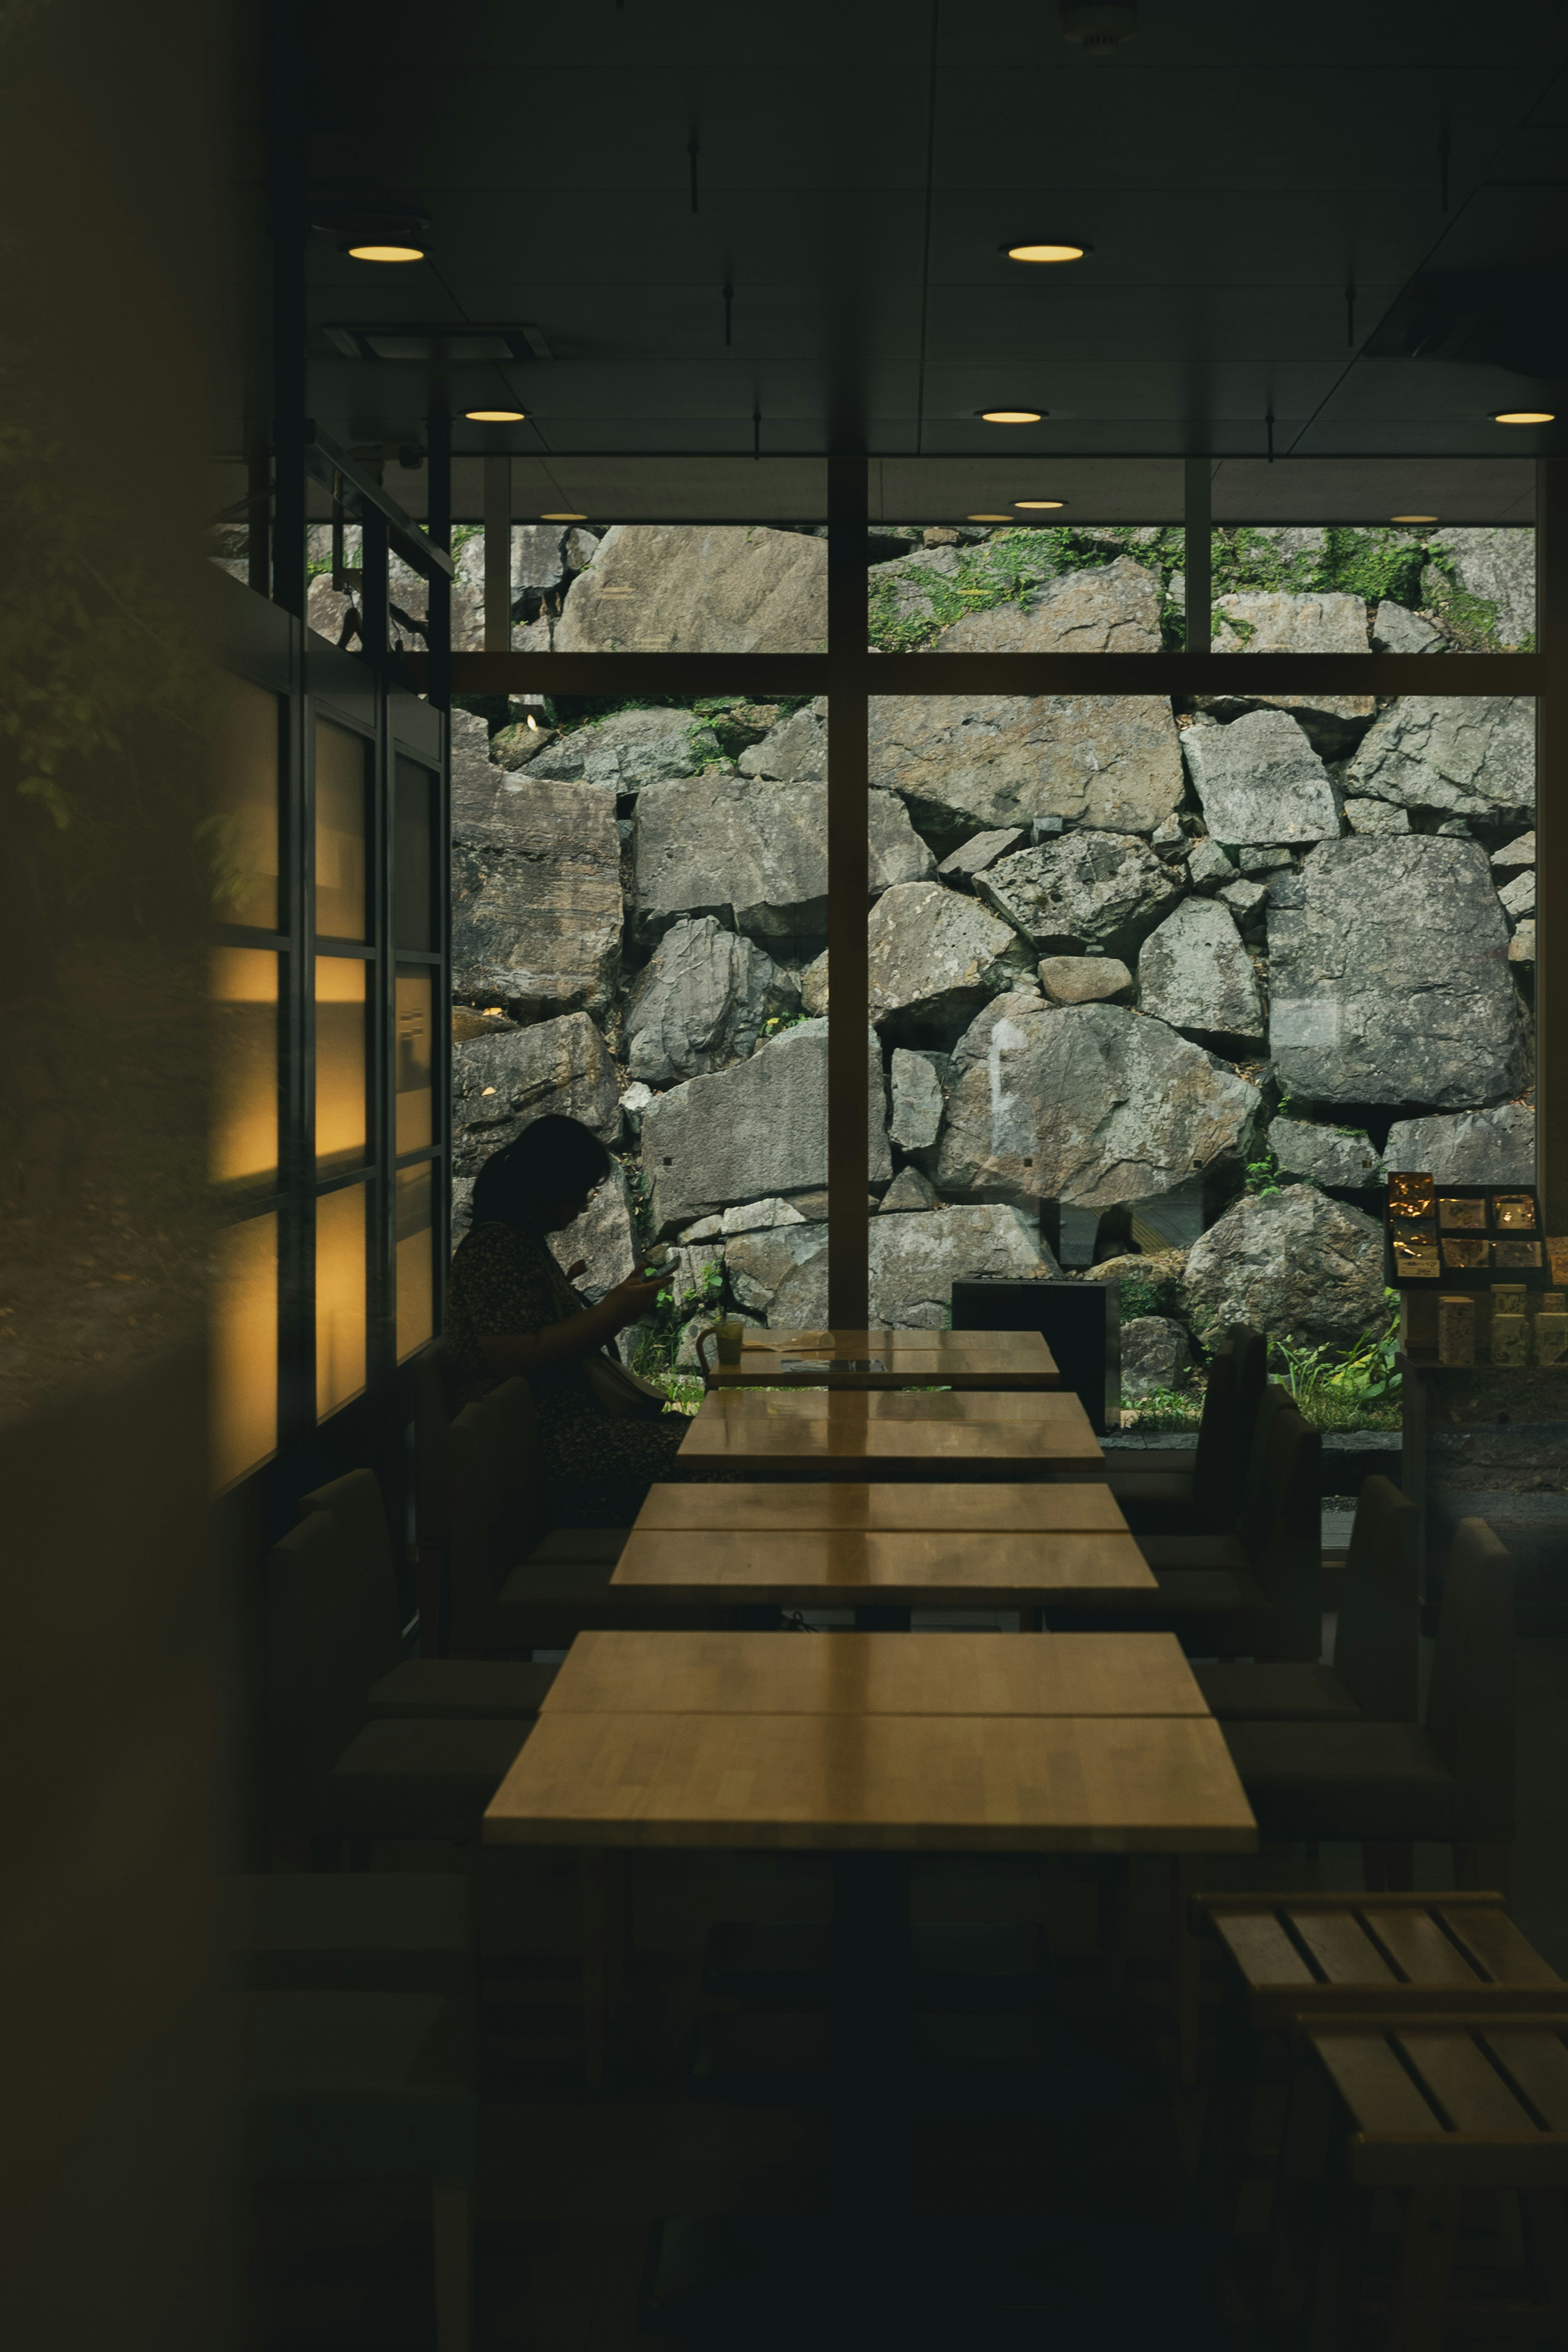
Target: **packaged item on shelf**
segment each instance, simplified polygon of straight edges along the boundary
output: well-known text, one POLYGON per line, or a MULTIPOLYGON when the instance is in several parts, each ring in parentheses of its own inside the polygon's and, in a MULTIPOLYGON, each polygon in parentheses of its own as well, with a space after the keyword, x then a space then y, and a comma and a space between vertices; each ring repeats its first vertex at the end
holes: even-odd
POLYGON ((1472 1237, 1445 1237, 1442 1243, 1442 1257, 1445 1267, 1455 1269, 1479 1269, 1489 1265, 1490 1257, 1490 1245, 1484 1236, 1472 1237))
POLYGON ((1499 1311, 1495 1307, 1491 1315, 1489 1350, 1491 1363, 1500 1366, 1523 1366, 1529 1360, 1529 1319, 1526 1314, 1517 1311, 1499 1311))
POLYGON ((1445 1366, 1471 1366, 1475 1360, 1475 1306, 1472 1298, 1463 1295, 1447 1295, 1438 1297, 1438 1362, 1445 1366))
POLYGON ((1409 1243, 1402 1235, 1395 1235, 1393 1244, 1395 1277, 1401 1280, 1434 1279, 1439 1276, 1441 1269, 1439 1252, 1435 1243, 1422 1244, 1409 1243))
POLYGON ((1388 1205, 1391 1218, 1409 1218, 1430 1217, 1435 1213, 1435 1183, 1430 1174, 1400 1172, 1388 1176, 1388 1205))
POLYGON ((1492 1242, 1493 1262, 1499 1268, 1538 1268, 1541 1264, 1540 1242, 1521 1236, 1499 1236, 1492 1242))
POLYGON ((1538 1363, 1545 1366, 1568 1364, 1568 1312, 1564 1312, 1564 1300, 1562 1293, 1547 1293, 1542 1297, 1541 1309, 1534 1321, 1535 1357, 1538 1363))
POLYGON ((1491 1218, 1494 1228, 1500 1231, 1535 1231, 1537 1224, 1535 1204, 1532 1197, 1527 1194, 1494 1193, 1490 1200, 1491 1218))
POLYGON ((1546 1236, 1546 1248, 1552 1282, 1555 1285, 1568 1288, 1568 1235, 1546 1236))
POLYGON ((1485 1232, 1487 1225, 1487 1207, 1484 1200, 1458 1197, 1443 1197, 1439 1203, 1440 1224, 1444 1232, 1485 1232))

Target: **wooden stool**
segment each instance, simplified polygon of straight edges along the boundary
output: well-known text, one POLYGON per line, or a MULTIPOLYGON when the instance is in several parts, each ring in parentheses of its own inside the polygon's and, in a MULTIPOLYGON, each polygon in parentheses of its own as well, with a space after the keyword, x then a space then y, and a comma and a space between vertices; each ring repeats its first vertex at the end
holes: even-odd
POLYGON ((1450 2335, 1534 2342, 1568 2336, 1568 2004, 1536 2012, 1419 2013, 1396 2021, 1385 2015, 1301 2020, 1300 2039, 1350 2121, 1342 2174, 1316 2262, 1308 2352, 1338 2352, 1363 2319, 1380 2319, 1389 2352, 1437 2352, 1450 2335), (1392 2193, 1397 2209, 1397 2245, 1391 2278, 1377 2279, 1368 2257, 1376 2218, 1368 2205, 1392 2193))

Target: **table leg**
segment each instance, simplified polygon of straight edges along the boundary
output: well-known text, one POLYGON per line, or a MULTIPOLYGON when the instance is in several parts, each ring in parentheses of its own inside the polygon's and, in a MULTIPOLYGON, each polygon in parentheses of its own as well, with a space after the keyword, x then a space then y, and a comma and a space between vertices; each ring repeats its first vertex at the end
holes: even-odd
POLYGON ((604 2082, 609 1992, 610 1958, 610 1881, 616 1856, 598 1848, 583 1848, 579 1854, 580 1886, 582 1905, 582 1988, 585 2077, 590 2087, 598 2088, 604 2082))

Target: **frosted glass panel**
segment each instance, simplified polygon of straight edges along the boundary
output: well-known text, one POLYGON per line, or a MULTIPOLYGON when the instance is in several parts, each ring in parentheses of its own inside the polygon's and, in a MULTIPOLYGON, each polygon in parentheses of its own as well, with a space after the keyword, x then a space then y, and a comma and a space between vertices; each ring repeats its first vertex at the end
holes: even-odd
POLYGON ((397 1172, 395 1200, 396 1352, 399 1362, 433 1335, 433 1238, 434 1171, 432 1162, 397 1172))
POLYGON ((316 1204, 316 1308, 317 1414, 321 1420, 361 1391, 366 1380, 366 1187, 361 1183, 319 1198, 316 1204))
POLYGON ((357 958, 319 957, 315 966, 316 1038, 316 1164, 350 1165, 364 1158, 366 1150, 366 965, 357 958))
POLYGON ((395 981, 395 1148, 398 1156, 433 1142, 432 1047, 433 1034, 433 982, 429 971, 398 972, 395 981))
POLYGON ((432 859, 435 779, 427 770, 402 758, 396 763, 394 860, 395 940, 399 948, 429 950, 437 944, 432 925, 432 859))
POLYGON ((226 949, 214 950, 210 966, 215 1032, 211 1080, 209 1173, 216 1183, 254 1182, 274 1175, 278 1165, 278 1035, 279 957, 273 950, 226 949))
POLYGON ((316 860, 316 931, 319 936, 360 940, 366 937, 365 779, 367 745, 363 738, 320 719, 315 727, 316 860))
POLYGON ((215 1491, 226 1487, 273 1453, 277 1440, 279 1219, 274 1213, 223 1229, 215 1239, 210 1297, 209 1408, 210 1475, 215 1491))
POLYGON ((277 698, 243 679, 226 673, 221 678, 213 808, 219 820, 215 891, 218 920, 270 929, 279 929, 279 720, 277 698))

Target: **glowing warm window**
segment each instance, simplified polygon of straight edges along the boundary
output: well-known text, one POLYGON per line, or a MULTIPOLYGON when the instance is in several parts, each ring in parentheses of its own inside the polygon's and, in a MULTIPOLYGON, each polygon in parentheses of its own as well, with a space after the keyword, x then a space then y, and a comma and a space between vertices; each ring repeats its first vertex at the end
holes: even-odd
POLYGON ((218 920, 274 930, 279 928, 279 719, 276 697, 229 673, 222 677, 213 787, 214 810, 218 821, 215 910, 218 920))
POLYGON ((315 928, 318 936, 358 940, 365 939, 367 905, 365 842, 366 745, 363 738, 320 719, 315 727, 316 871, 315 928))
POLYGON ((432 1047, 433 981, 429 972, 399 971, 395 979, 395 1148, 399 1156, 433 1141, 432 1047))
POLYGON ((364 1388, 366 1371, 366 1187, 361 1183, 320 1197, 316 1203, 316 1251, 315 1255, 317 1416, 322 1420, 364 1388))
POLYGON ((396 1172, 395 1211, 396 1351, 399 1362, 430 1338, 433 1331, 433 1241, 434 1171, 431 1162, 396 1172))
POLYGON ((215 1240, 210 1302, 209 1374, 209 1470, 215 1491, 226 1487, 264 1461, 277 1447, 279 1219, 274 1213, 224 1228, 215 1240))
POLYGON ((428 772, 402 758, 396 763, 394 841, 394 924, 395 945, 406 949, 430 949, 437 943, 432 934, 432 852, 435 780, 428 772))
POLYGON ((222 948, 213 951, 210 969, 215 1032, 211 1076, 209 1173, 216 1183, 254 1182, 274 1175, 278 1165, 278 1035, 279 957, 271 950, 222 948))
POLYGON ((366 965, 356 958, 318 957, 315 965, 316 1051, 315 1113, 317 1164, 354 1164, 366 1156, 366 965))

